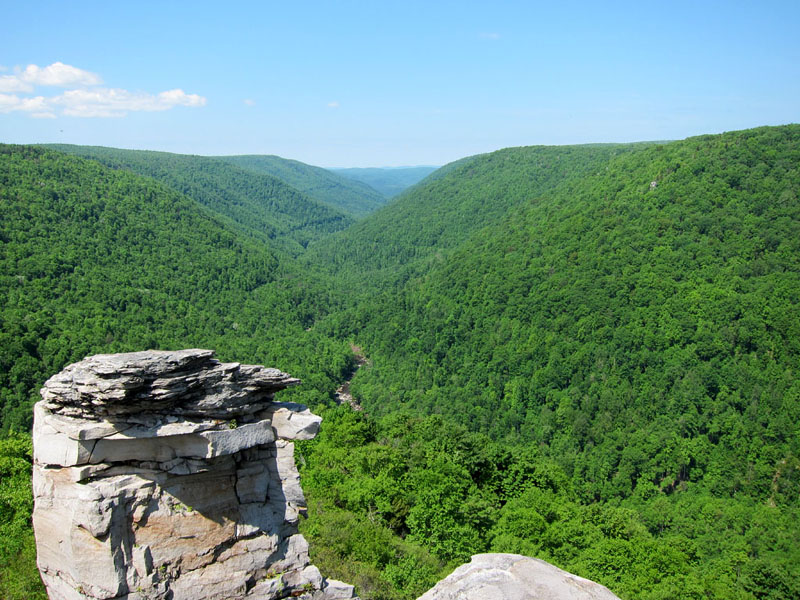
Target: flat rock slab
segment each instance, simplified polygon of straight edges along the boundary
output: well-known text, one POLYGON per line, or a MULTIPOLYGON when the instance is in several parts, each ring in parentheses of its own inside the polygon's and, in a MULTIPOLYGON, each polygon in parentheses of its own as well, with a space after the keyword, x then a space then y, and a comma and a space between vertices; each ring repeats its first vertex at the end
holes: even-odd
POLYGON ((617 596, 603 586, 560 569, 542 560, 513 554, 480 554, 472 557, 471 562, 460 567, 417 600, 620 600, 617 596))
POLYGON ((190 349, 177 351, 149 351, 91 356, 69 366, 46 382, 41 392, 45 407, 52 413, 95 421, 110 420, 119 427, 121 422, 151 424, 160 414, 207 418, 232 418, 249 415, 265 407, 276 391, 301 382, 277 369, 234 363, 223 363, 213 358, 212 350, 190 349))

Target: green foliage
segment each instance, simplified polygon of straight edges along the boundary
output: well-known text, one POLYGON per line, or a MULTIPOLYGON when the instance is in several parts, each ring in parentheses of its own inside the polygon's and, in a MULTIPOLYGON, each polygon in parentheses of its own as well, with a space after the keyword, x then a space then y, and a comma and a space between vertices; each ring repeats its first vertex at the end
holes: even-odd
MULTIPOLYGON (((280 366, 306 382, 286 395, 322 411, 325 421, 319 439, 299 445, 311 516, 303 527, 323 572, 357 584, 363 598, 415 598, 448 570, 478 551, 532 554, 607 585, 624 599, 800 597, 800 382, 800 127, 786 125, 659 144, 510 149, 450 164, 383 209, 337 234, 346 221, 311 206, 299 194, 261 215, 250 203, 222 202, 239 178, 232 166, 209 159, 96 151, 118 167, 127 159, 159 181, 44 150, 0 145, 0 389, 4 430, 26 428, 36 391, 45 378, 86 354, 157 347, 213 347, 222 358, 280 366), (367 414, 328 406, 333 390, 356 366, 349 344, 357 343, 369 358, 350 386, 367 414)), ((30 498, 20 479, 29 467, 22 438, 11 437, 4 447, 1 517, 10 541, 3 559, 19 573, 31 573, 30 498)), ((4 568, 0 583, 19 597, 32 578, 4 568)), ((245 196, 262 188, 251 179, 245 196)))
POLYGON ((33 507, 31 484, 32 443, 29 435, 16 433, 0 439, 0 597, 11 600, 47 599, 37 570, 35 560, 35 546, 30 520, 33 507))
MULTIPOLYGON (((568 181, 549 195, 519 207, 501 224, 483 229, 402 289, 399 300, 382 297, 363 303, 361 321, 353 325, 375 366, 360 372, 351 387, 367 409, 382 415, 401 405, 422 412, 443 412, 479 431, 539 445, 560 462, 582 499, 605 501, 658 490, 671 492, 699 482, 721 497, 741 492, 764 501, 798 502, 782 490, 794 488, 795 474, 784 466, 798 458, 795 374, 800 363, 800 208, 793 190, 800 189, 800 127, 750 131, 645 148, 610 159, 601 174, 568 181)), ((485 180, 458 182, 458 196, 486 195, 485 180)), ((437 182, 453 184, 455 173, 437 182)))
MULTIPOLYGON (((509 445, 535 448, 559 470, 552 493, 581 516, 586 506, 625 507, 635 513, 642 544, 585 527, 584 516, 561 517, 550 542, 514 531, 538 532, 547 518, 537 507, 508 503, 497 526, 475 525, 467 536, 448 493, 440 507, 410 505, 404 527, 416 526, 430 549, 449 559, 485 540, 496 549, 531 552, 606 583, 625 597, 791 597, 800 562, 796 546, 800 451, 797 372, 800 365, 800 202, 800 126, 786 126, 697 138, 661 145, 506 150, 460 162, 370 218, 312 248, 312 256, 327 257, 348 286, 366 291, 351 312, 333 315, 325 322, 330 331, 354 336, 371 360, 352 381, 351 390, 370 414, 437 413, 509 445), (458 532, 456 540, 438 538, 437 527, 458 532), (766 583, 775 572, 794 574, 766 583)), ((406 483, 424 487, 435 483, 420 473, 406 483)), ((449 483, 448 492, 465 499, 466 491, 449 483)))
POLYGON ((0 563, 4 563, 20 551, 24 540, 24 534, 29 526, 29 521, 33 506, 32 501, 30 475, 32 455, 32 447, 30 435, 14 434, 4 439, 0 439, 0 538, 6 542, 0 549, 0 563))
POLYGON ((386 201, 383 195, 365 183, 348 178, 345 174, 305 164, 301 162, 270 155, 245 155, 241 156, 224 156, 215 158, 254 173, 270 175, 288 184, 314 200, 329 205, 346 214, 356 218, 361 218, 381 207, 386 201))
POLYGON ((126 170, 152 178, 189 197, 231 222, 236 229, 271 247, 296 255, 311 241, 327 234, 344 228, 351 223, 352 219, 333 207, 315 201, 266 172, 253 172, 214 158, 149 151, 124 150, 101 147, 62 145, 50 145, 53 149, 97 160, 108 167, 126 170))
POLYGON ((139 350, 146 348, 210 347, 223 359, 278 365, 307 382, 295 396, 315 404, 327 396, 351 365, 349 345, 326 338, 313 329, 314 321, 326 312, 330 304, 321 286, 284 256, 248 239, 190 199, 152 180, 90 161, 36 148, 0 146, 0 203, 4 209, 0 230, 0 405, 3 429, 27 430, 31 421, 30 407, 46 378, 91 353, 139 350))
POLYGON ((667 494, 660 490, 646 502, 635 500, 585 504, 574 492, 563 470, 546 457, 475 434, 437 416, 422 418, 395 414, 376 421, 342 407, 323 411, 324 423, 318 439, 301 444, 303 485, 310 501, 310 517, 303 527, 310 539, 313 559, 340 578, 359 583, 363 598, 415 598, 449 569, 480 552, 512 552, 541 558, 579 575, 599 581, 625 599, 708 598, 794 598, 800 561, 797 544, 799 510, 766 506, 747 498, 715 498, 706 493, 667 494), (403 574, 417 573, 417 579, 405 580, 403 574))
MULTIPOLYGON (((312 264, 326 264, 336 276, 342 290, 358 296, 359 290, 370 302, 382 294, 388 306, 398 301, 397 293, 403 284, 444 261, 449 253, 489 224, 502 222, 513 209, 560 186, 567 186, 586 174, 602 168, 611 156, 631 151, 631 146, 608 145, 585 147, 535 147, 504 150, 491 154, 468 158, 442 168, 412 190, 376 213, 343 231, 311 245, 305 260, 312 264)), ((361 315, 371 305, 360 303, 356 312, 342 321, 354 324, 364 321, 361 315)), ((353 335, 358 327, 351 327, 344 332, 353 335)))
POLYGON ((309 510, 313 517, 301 524, 301 531, 310 543, 312 561, 329 577, 333 577, 356 585, 361 597, 376 600, 414 600, 447 574, 442 564, 422 547, 398 537, 386 525, 376 522, 368 516, 334 506, 318 497, 313 491, 308 496, 310 500, 309 510))

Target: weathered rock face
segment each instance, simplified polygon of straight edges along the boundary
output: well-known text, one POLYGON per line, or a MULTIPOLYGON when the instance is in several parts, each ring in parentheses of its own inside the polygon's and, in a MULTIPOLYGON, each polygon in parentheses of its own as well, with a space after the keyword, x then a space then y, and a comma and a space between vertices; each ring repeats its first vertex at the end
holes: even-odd
POLYGON ((298 516, 306 506, 295 465, 293 440, 313 438, 322 420, 300 405, 272 401, 275 392, 300 382, 273 368, 219 363, 207 349, 171 352, 153 351, 88 357, 49 379, 42 390, 43 400, 34 407, 34 526, 40 572, 51 599, 112 599, 234 599, 273 600, 290 597, 323 600, 355 597, 352 586, 325 579, 309 561, 307 541, 297 533, 298 516))
POLYGON ((471 562, 460 567, 417 600, 618 600, 620 599, 603 586, 560 569, 542 560, 511 554, 480 554, 472 557, 471 562))

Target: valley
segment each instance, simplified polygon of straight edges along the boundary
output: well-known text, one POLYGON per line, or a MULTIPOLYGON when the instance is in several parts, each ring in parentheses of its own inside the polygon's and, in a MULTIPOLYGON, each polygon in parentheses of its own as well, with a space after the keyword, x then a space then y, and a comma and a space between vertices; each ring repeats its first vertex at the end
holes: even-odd
POLYGON ((332 577, 354 584, 363 599, 414 599, 476 552, 512 552, 538 557, 607 586, 623 599, 708 598, 747 600, 800 598, 800 142, 800 125, 785 125, 695 137, 673 142, 519 147, 466 158, 426 174, 394 197, 338 173, 273 156, 206 157, 83 146, 0 146, 0 279, 0 401, 2 436, 0 440, 0 597, 43 598, 36 576, 30 525, 30 410, 46 378, 90 354, 155 349, 214 348, 221 360, 279 367, 304 381, 281 398, 307 405, 324 418, 319 438, 298 444, 298 464, 309 503, 309 518, 301 524, 317 566, 332 577))

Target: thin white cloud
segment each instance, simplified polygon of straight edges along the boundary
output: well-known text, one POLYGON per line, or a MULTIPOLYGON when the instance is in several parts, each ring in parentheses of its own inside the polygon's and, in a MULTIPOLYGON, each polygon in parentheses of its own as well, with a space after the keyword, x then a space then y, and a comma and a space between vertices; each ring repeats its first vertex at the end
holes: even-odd
POLYGON ((479 38, 489 40, 497 40, 501 37, 499 33, 495 32, 484 32, 479 34, 479 38))
POLYGON ((247 98, 243 100, 243 103, 247 106, 255 106, 256 104, 255 100, 247 98))
POLYGON ((60 62, 56 62, 46 67, 40 67, 34 64, 28 65, 24 70, 20 71, 18 75, 21 80, 34 85, 62 87, 87 86, 92 86, 101 84, 102 80, 99 75, 60 62))
POLYGON ((130 112, 148 112, 168 110, 177 106, 195 107, 206 106, 206 98, 196 94, 187 94, 181 89, 174 89, 154 94, 143 92, 132 92, 124 89, 98 87, 102 80, 99 75, 59 62, 44 67, 30 64, 25 69, 15 68, 15 74, 0 76, 0 113, 24 112, 35 118, 54 118, 59 114, 67 116, 104 118, 125 116, 130 112), (49 86, 72 88, 54 96, 21 96, 17 94, 32 94, 36 86, 49 86))
POLYGON ((10 94, 0 94, 0 113, 6 113, 15 111, 19 111, 33 113, 49 113, 53 112, 47 107, 47 99, 41 96, 26 98, 20 98, 19 96, 10 94))
POLYGON ((340 104, 336 101, 332 101, 327 104, 327 106, 330 108, 339 108, 340 104))
POLYGON ((34 88, 32 84, 22 81, 19 77, 11 75, 0 76, 0 92, 11 93, 18 92, 29 93, 33 92, 34 88))
POLYGON ((50 104, 61 107, 64 115, 80 117, 123 117, 129 112, 145 111, 150 112, 167 110, 177 106, 185 106, 192 107, 203 106, 207 103, 205 98, 195 94, 187 94, 182 90, 178 89, 162 92, 156 95, 144 93, 135 93, 122 89, 97 88, 90 90, 69 90, 61 95, 50 99, 50 104))
POLYGON ((0 93, 0 112, 11 112, 9 111, 21 101, 16 95, 4 94, 0 93))

